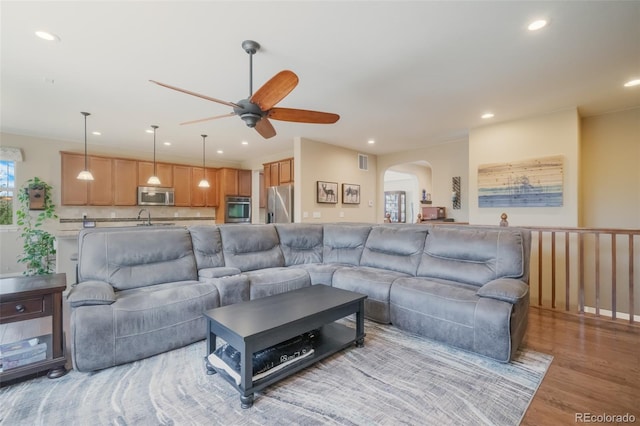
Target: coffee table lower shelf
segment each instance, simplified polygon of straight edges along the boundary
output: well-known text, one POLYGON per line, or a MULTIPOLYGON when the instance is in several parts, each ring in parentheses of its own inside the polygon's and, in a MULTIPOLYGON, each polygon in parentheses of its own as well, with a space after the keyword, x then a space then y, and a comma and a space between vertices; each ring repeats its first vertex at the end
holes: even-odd
MULTIPOLYGON (((364 336, 356 336, 356 330, 341 324, 335 323, 330 323, 321 327, 313 354, 284 368, 256 381, 248 388, 243 390, 241 386, 236 384, 235 380, 223 371, 217 369, 209 363, 205 356, 206 368, 210 374, 218 373, 243 395, 252 394, 301 370, 354 344, 359 347, 363 346, 363 342, 364 336)), ((243 401, 243 408, 247 408, 251 406, 252 402, 252 398, 248 401, 243 401)))

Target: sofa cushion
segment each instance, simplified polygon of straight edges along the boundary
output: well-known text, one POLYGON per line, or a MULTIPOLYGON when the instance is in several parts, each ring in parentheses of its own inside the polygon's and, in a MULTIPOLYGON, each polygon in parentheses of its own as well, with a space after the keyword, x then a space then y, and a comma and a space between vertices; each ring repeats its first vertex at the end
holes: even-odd
POLYGON ((351 265, 329 263, 331 264, 317 263, 306 263, 289 266, 289 268, 296 269, 303 269, 307 271, 310 277, 312 285, 321 284, 331 286, 332 284, 333 276, 336 270, 347 267, 354 267, 351 265))
POLYGON ((338 263, 359 266, 365 243, 371 229, 370 225, 343 224, 335 225, 328 224, 324 226, 323 245, 323 263, 338 263))
POLYGON ((412 226, 409 225, 405 226, 377 226, 372 229, 367 238, 360 262, 360 266, 367 266, 396 271, 405 273, 411 275, 415 275, 423 250, 427 233, 427 228, 421 225, 412 226))
POLYGON ((199 279, 204 280, 211 278, 217 278, 229 276, 236 275, 241 273, 240 269, 231 267, 226 267, 217 267, 200 269, 198 272, 199 279))
POLYGON ((456 226, 450 227, 439 225, 431 228, 427 237, 422 258, 417 270, 417 276, 438 278, 481 286, 492 280, 503 277, 519 278, 525 273, 525 259, 522 235, 518 229, 511 230, 504 228, 477 228, 456 226))
POLYGON ((79 258, 78 271, 79 281, 95 280, 107 282, 119 290, 141 287, 168 282, 197 280, 197 268, 190 235, 186 228, 177 227, 158 229, 148 229, 150 227, 139 227, 147 229, 128 228, 94 229, 81 231, 79 237, 79 258))
POLYGON ((74 285, 70 290, 67 299, 71 307, 98 305, 107 305, 115 302, 116 298, 113 287, 108 283, 101 281, 85 281, 74 285))
POLYGON ((198 269, 222 267, 225 266, 222 248, 222 243, 219 229, 217 226, 205 225, 195 225, 188 228, 190 233, 194 252, 198 269))
POLYGON ((282 293, 301 288, 311 286, 309 274, 304 269, 288 268, 268 268, 259 270, 247 272, 243 274, 248 277, 250 285, 250 299, 255 299, 282 293))
POLYGON ((276 229, 273 225, 225 225, 219 227, 222 240, 222 244, 225 262, 225 266, 239 268, 242 272, 247 271, 284 266, 284 258, 280 247, 278 235, 276 229))
POLYGON ((284 258, 285 266, 309 263, 321 263, 323 251, 323 226, 319 224, 276 224, 275 226, 279 236, 280 245, 284 258))
POLYGON ((332 285, 334 287, 352 291, 359 293, 365 294, 369 297, 364 301, 365 309, 365 317, 381 323, 390 323, 390 311, 389 307, 390 295, 390 290, 394 281, 399 278, 403 277, 407 277, 407 274, 381 269, 361 266, 359 267, 348 267, 339 269, 334 273, 332 285))

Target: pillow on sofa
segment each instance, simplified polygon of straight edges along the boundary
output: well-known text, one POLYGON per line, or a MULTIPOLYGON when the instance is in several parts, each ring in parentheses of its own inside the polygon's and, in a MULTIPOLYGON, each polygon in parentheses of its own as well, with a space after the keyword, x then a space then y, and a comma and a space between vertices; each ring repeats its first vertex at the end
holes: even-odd
POLYGON ((86 281, 73 286, 67 298, 67 299, 71 307, 98 305, 106 305, 114 303, 116 299, 113 287, 107 283, 99 281, 86 281))
POLYGON ((502 278, 502 279, 494 280, 480 287, 476 294, 481 297, 487 297, 503 301, 514 304, 527 295, 529 288, 526 284, 519 280, 502 278))

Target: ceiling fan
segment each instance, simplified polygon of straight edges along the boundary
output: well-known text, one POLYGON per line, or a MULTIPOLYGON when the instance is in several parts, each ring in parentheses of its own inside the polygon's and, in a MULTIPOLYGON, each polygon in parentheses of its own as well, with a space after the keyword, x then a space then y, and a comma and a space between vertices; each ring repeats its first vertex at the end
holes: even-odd
POLYGON ((234 103, 218 99, 166 84, 153 80, 149 80, 157 85, 232 107, 234 111, 227 114, 184 122, 179 124, 185 125, 237 115, 245 122, 248 127, 253 128, 264 138, 271 138, 277 134, 269 119, 294 122, 321 124, 331 124, 336 122, 341 118, 337 114, 308 110, 274 107, 295 88, 299 80, 294 72, 287 70, 280 71, 253 94, 253 66, 252 57, 260 48, 259 43, 251 40, 244 40, 241 46, 250 57, 249 97, 234 103))

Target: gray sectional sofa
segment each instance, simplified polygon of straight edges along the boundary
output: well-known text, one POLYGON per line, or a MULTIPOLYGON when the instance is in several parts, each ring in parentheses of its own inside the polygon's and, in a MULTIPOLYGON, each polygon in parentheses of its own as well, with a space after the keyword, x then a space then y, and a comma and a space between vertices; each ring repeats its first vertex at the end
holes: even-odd
POLYGON ((528 278, 529 274, 530 232, 525 229, 455 225, 346 224, 288 224, 173 227, 99 228, 80 231, 78 245, 78 281, 67 295, 71 310, 71 342, 74 367, 81 371, 97 370, 158 354, 205 338, 206 326, 202 313, 213 308, 271 295, 311 285, 329 285, 366 294, 365 316, 374 321, 392 324, 402 329, 504 362, 510 361, 526 331, 529 300, 528 278))

